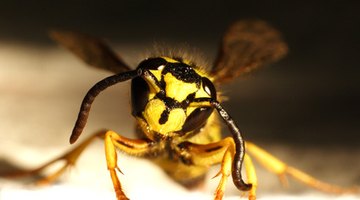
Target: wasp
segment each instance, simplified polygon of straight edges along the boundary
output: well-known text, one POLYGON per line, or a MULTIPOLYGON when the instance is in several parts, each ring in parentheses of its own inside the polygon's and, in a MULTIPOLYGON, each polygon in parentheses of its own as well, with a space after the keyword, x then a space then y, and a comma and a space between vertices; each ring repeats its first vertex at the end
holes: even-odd
POLYGON ((287 53, 288 47, 277 30, 263 21, 257 20, 244 20, 233 23, 224 34, 217 57, 211 67, 198 65, 194 60, 175 53, 164 53, 146 58, 134 69, 129 66, 100 39, 80 33, 68 31, 51 31, 51 37, 60 44, 67 48, 89 65, 110 71, 116 74, 103 79, 95 84, 87 93, 82 101, 79 114, 70 138, 70 144, 76 143, 87 122, 92 103, 99 94, 109 87, 122 82, 131 81, 131 114, 136 120, 136 126, 135 133, 138 139, 131 139, 111 130, 102 130, 95 133, 68 152, 34 170, 29 174, 37 174, 50 165, 60 160, 64 160, 65 164, 56 172, 45 177, 40 181, 51 182, 55 180, 69 167, 75 164, 80 155, 94 139, 99 138, 104 139, 106 163, 116 195, 118 200, 124 200, 128 199, 118 177, 121 168, 117 162, 118 150, 132 156, 147 158, 159 166, 172 178, 177 182, 187 187, 191 187, 202 183, 208 170, 212 165, 220 164, 220 169, 217 175, 221 177, 214 194, 214 199, 219 200, 223 198, 227 180, 230 175, 234 184, 240 191, 247 192, 248 199, 256 199, 257 179, 252 157, 270 171, 276 174, 284 181, 286 174, 312 187, 326 192, 335 193, 351 192, 355 189, 343 188, 320 181, 305 173, 284 163, 253 143, 244 140, 238 126, 221 103, 224 97, 218 92, 219 86, 250 72, 257 68, 279 60, 287 53), (225 124, 230 133, 228 137, 222 138, 221 121, 225 124), (246 180, 242 174, 243 170, 246 175, 246 180))

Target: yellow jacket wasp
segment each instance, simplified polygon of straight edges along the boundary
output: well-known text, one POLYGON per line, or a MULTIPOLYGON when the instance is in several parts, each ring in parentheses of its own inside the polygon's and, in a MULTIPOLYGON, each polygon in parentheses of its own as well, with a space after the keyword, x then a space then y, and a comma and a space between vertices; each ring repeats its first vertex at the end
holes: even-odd
POLYGON ((227 179, 231 174, 234 185, 241 191, 247 191, 249 199, 256 199, 257 179, 251 157, 254 158, 268 170, 278 175, 283 181, 286 174, 314 188, 328 192, 337 193, 352 192, 356 190, 343 188, 322 182, 286 164, 252 143, 243 140, 242 135, 237 125, 221 104, 222 97, 217 91, 219 85, 225 83, 264 65, 278 60, 286 54, 287 46, 277 31, 263 21, 250 20, 236 22, 225 32, 218 55, 212 67, 199 66, 196 62, 181 55, 171 54, 162 54, 147 58, 141 62, 136 69, 132 69, 99 39, 86 35, 73 32, 57 31, 51 33, 52 38, 69 49, 88 64, 92 66, 108 70, 116 74, 97 82, 87 93, 83 100, 77 120, 70 138, 70 144, 75 143, 81 134, 86 124, 92 103, 99 94, 107 88, 118 83, 131 80, 131 100, 132 114, 136 121, 136 134, 139 139, 130 139, 110 130, 102 130, 94 134, 70 151, 34 170, 28 172, 28 174, 36 174, 55 162, 63 159, 66 163, 57 171, 41 180, 43 182, 51 182, 58 178, 67 167, 74 165, 78 158, 86 147, 96 138, 104 139, 107 165, 116 195, 119 200, 128 199, 122 187, 117 174, 121 171, 117 164, 117 149, 132 156, 145 157, 158 165, 174 180, 187 187, 191 187, 202 182, 210 166, 217 164, 221 164, 218 174, 221 178, 215 192, 215 199, 222 199, 225 189, 227 179), (221 138, 220 117, 231 133, 231 137, 221 138), (246 181, 242 176, 243 165, 246 173, 246 181))

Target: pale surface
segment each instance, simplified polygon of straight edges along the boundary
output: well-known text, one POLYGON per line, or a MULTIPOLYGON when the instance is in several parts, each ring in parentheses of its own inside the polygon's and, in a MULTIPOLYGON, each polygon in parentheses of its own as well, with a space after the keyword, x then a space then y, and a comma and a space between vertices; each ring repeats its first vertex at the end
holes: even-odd
MULTIPOLYGON (((0 160, 5 160, 24 167, 34 167, 60 154, 71 147, 68 143, 69 134, 76 118, 80 103, 85 93, 94 83, 111 74, 87 68, 71 55, 60 49, 47 49, 29 46, 1 43, 0 48, 0 160)), ((8 180, 0 179, 0 200, 19 199, 81 199, 114 199, 111 182, 107 172, 102 144, 99 140, 86 151, 75 168, 64 175, 60 181, 53 185, 39 188, 8 180)), ((203 188, 190 192, 173 182, 158 168, 145 160, 132 158, 120 155, 119 166, 125 175, 120 176, 126 192, 131 199, 212 199, 212 194, 219 180, 210 178, 216 174, 217 167, 209 173, 207 181, 203 188)), ((280 146, 272 146, 269 150, 289 162, 324 179, 337 183, 350 185, 359 181, 359 171, 360 165, 358 161, 354 161, 348 150, 332 149, 332 156, 327 156, 329 149, 320 150, 312 149, 305 150, 280 146)), ((125 135, 130 135, 134 124, 130 115, 128 84, 123 84, 105 92, 95 102, 88 125, 80 139, 87 137, 92 132, 106 127, 125 135)), ((359 199, 360 196, 331 196, 309 189, 291 181, 292 190, 283 189, 275 176, 257 168, 260 181, 259 199, 342 199, 346 200, 359 199)), ((238 192, 229 180, 226 199, 238 199, 238 192)), ((357 150, 351 155, 360 155, 357 150)))

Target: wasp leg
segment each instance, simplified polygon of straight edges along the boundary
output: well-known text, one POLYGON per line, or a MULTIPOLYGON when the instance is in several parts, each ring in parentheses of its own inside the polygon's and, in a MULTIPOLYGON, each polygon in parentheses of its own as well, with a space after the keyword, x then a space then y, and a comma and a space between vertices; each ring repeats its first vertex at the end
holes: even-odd
POLYGON ((90 137, 78 145, 78 146, 62 155, 44 164, 39 167, 32 170, 23 170, 7 173, 9 174, 3 175, 10 178, 14 178, 28 176, 34 176, 39 174, 48 167, 59 161, 65 161, 64 165, 57 170, 51 174, 39 179, 40 180, 36 180, 35 184, 40 185, 44 185, 49 184, 57 180, 62 173, 68 168, 74 165, 76 162, 78 158, 83 151, 95 138, 100 137, 104 135, 106 131, 99 131, 94 134, 90 137))
POLYGON ((255 168, 252 161, 251 157, 246 153, 244 157, 244 164, 247 178, 247 182, 252 184, 252 187, 249 191, 249 195, 248 193, 249 199, 254 200, 256 199, 257 180, 257 178, 255 168))
POLYGON ((246 147, 247 153, 257 160, 258 162, 268 170, 278 175, 283 185, 287 185, 286 175, 290 175, 297 180, 309 186, 322 191, 329 193, 339 194, 348 193, 352 193, 359 192, 359 188, 354 187, 352 188, 345 188, 327 183, 321 181, 293 167, 289 166, 285 163, 273 156, 269 153, 254 144, 250 142, 246 142, 246 147))
MULTIPOLYGON (((194 165, 205 166, 210 166, 216 164, 221 163, 221 169, 215 177, 221 175, 221 178, 219 183, 214 194, 215 196, 214 200, 221 200, 223 197, 227 179, 231 175, 233 168, 232 164, 234 159, 235 151, 235 145, 234 140, 230 137, 228 137, 218 142, 203 145, 199 144, 187 143, 186 148, 188 154, 189 152, 189 157, 191 161, 194 165)), ((251 160, 247 159, 247 163, 250 165, 251 160)), ((253 171, 250 176, 254 179, 253 171)))
POLYGON ((139 156, 144 156, 151 155, 155 152, 159 152, 156 146, 151 144, 153 143, 144 140, 136 139, 129 139, 122 136, 112 131, 107 131, 105 134, 105 150, 107 165, 113 184, 117 199, 120 200, 126 200, 128 199, 122 190, 121 184, 117 175, 116 170, 118 170, 121 174, 121 171, 117 165, 117 157, 116 148, 130 155, 139 156))
POLYGON ((117 166, 117 159, 116 148, 130 155, 138 156, 142 156, 153 155, 155 151, 155 153, 160 152, 156 146, 152 145, 152 143, 144 140, 136 139, 130 139, 123 137, 112 131, 104 130, 97 132, 87 139, 82 142, 78 146, 64 154, 56 158, 33 170, 27 170, 15 172, 9 175, 10 174, 5 175, 8 177, 15 177, 37 175, 46 168, 59 161, 65 161, 65 164, 59 169, 53 173, 37 181, 36 184, 48 184, 53 182, 69 167, 74 165, 81 154, 92 141, 96 138, 101 138, 105 140, 105 149, 107 164, 116 194, 118 200, 124 200, 128 199, 123 192, 121 188, 121 185, 116 173, 116 170, 120 170, 117 166))

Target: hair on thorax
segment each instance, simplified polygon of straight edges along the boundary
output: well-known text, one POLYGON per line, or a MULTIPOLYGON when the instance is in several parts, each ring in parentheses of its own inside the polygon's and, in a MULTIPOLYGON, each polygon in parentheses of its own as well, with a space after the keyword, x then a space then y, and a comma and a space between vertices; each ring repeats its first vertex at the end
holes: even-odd
POLYGON ((173 58, 180 61, 184 61, 188 62, 192 66, 201 71, 207 74, 209 73, 211 67, 208 61, 208 58, 198 49, 194 47, 192 47, 188 44, 187 43, 171 45, 170 47, 168 43, 167 45, 163 43, 155 42, 152 48, 147 50, 143 54, 142 58, 159 57, 168 57, 173 58))

